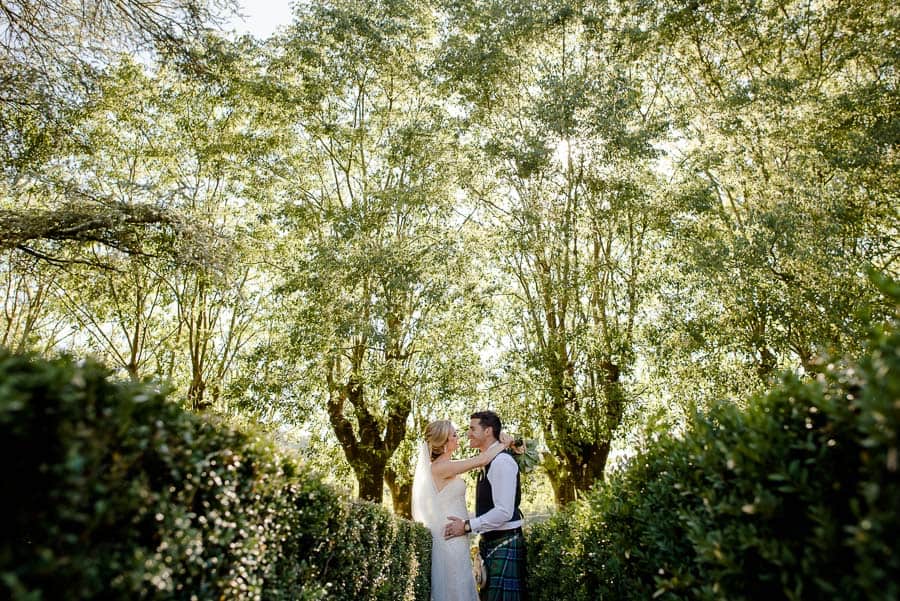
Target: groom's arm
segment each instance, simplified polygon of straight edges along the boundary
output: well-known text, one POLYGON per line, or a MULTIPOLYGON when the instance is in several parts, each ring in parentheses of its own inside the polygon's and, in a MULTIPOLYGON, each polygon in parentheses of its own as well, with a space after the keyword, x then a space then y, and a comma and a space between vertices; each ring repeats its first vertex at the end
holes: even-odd
POLYGON ((487 476, 491 484, 494 507, 483 515, 470 519, 470 526, 473 532, 479 533, 508 528, 507 524, 511 519, 515 510, 515 491, 518 466, 513 458, 507 454, 501 454, 493 462, 487 476))

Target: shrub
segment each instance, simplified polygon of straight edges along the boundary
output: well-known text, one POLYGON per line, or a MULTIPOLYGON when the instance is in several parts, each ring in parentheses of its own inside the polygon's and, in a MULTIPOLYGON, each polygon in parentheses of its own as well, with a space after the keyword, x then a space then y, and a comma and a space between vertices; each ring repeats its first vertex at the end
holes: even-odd
POLYGON ((0 498, 3 521, 0 543, 0 597, 18 599, 410 599, 427 597, 430 559, 430 534, 415 523, 395 519, 380 506, 349 501, 305 472, 301 464, 272 450, 262 440, 185 412, 166 400, 164 394, 148 386, 112 380, 99 364, 62 359, 47 361, 0 351, 0 449, 5 461, 7 489, 0 498))
POLYGON ((900 594, 898 431, 900 424, 900 334, 894 324, 872 338, 867 355, 850 369, 830 368, 814 381, 788 377, 765 397, 754 399, 745 412, 726 404, 696 417, 683 439, 665 438, 579 503, 529 531, 529 563, 534 599, 778 599, 897 599, 900 594))

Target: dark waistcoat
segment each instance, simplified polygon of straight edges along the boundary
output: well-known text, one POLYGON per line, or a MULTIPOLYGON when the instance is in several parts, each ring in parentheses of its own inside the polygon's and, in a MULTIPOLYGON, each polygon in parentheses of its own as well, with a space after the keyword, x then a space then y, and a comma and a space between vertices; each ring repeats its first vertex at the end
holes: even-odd
MULTIPOLYGON (((490 510, 494 508, 492 492, 492 487, 487 475, 492 465, 493 461, 477 474, 475 509, 476 516, 481 516, 490 510)), ((517 471, 516 478, 516 489, 514 511, 510 521, 521 520, 523 515, 520 510, 521 494, 520 474, 517 471)))

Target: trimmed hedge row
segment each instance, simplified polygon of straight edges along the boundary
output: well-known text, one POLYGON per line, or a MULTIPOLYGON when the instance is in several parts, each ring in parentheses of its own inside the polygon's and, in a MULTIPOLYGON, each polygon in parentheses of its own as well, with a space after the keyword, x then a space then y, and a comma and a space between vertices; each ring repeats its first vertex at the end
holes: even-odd
POLYGON ((76 363, 69 359, 47 361, 0 351, 0 456, 4 457, 6 489, 0 497, 0 597, 15 599, 259 599, 272 600, 357 599, 387 600, 428 598, 431 539, 427 530, 406 520, 395 520, 382 506, 349 501, 259 440, 181 410, 148 386, 110 380, 106 369, 92 362, 76 363))
POLYGON ((833 370, 813 381, 790 378, 744 412, 726 405, 696 417, 683 439, 665 438, 581 502, 529 530, 530 585, 536 600, 759 599, 897 599, 900 594, 900 476, 898 472, 898 427, 900 423, 900 334, 894 325, 871 341, 869 354, 852 369, 833 370))

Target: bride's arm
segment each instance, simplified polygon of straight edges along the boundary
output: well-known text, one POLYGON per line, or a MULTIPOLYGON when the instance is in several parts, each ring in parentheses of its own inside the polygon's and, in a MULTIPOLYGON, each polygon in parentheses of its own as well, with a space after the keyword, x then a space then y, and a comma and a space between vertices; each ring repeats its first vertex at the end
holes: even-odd
POLYGON ((447 479, 459 474, 484 466, 491 462, 497 455, 508 448, 514 439, 505 433, 501 433, 501 437, 500 444, 494 445, 488 450, 481 453, 471 458, 463 460, 453 460, 436 464, 432 464, 432 472, 435 478, 440 478, 447 479))

